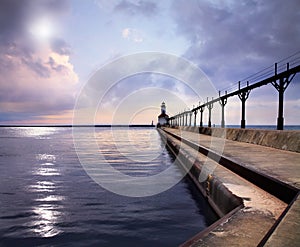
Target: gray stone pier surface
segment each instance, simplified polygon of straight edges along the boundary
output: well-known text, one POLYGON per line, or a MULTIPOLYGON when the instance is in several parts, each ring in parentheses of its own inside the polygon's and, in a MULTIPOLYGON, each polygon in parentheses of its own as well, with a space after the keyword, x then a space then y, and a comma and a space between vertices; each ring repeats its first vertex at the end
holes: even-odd
MULTIPOLYGON (((190 162, 193 166, 189 174, 210 203, 215 209, 221 218, 216 224, 185 242, 182 246, 292 246, 300 246, 300 200, 298 196, 300 187, 300 174, 299 131, 295 131, 295 136, 289 130, 285 139, 283 132, 277 132, 280 144, 276 145, 276 134, 269 132, 267 134, 271 140, 264 142, 261 138, 259 145, 253 143, 254 132, 248 132, 251 137, 252 142, 242 142, 244 140, 232 141, 233 131, 229 132, 230 138, 226 139, 226 129, 217 130, 218 134, 214 135, 210 130, 205 130, 206 134, 199 134, 200 128, 193 128, 188 131, 178 128, 163 128, 158 130, 168 141, 168 146, 177 147, 182 158, 182 164, 190 162), (236 198, 243 199, 239 207, 236 198), (290 140, 294 143, 284 143, 284 139, 290 140), (205 149, 212 152, 205 154, 205 149), (287 148, 294 151, 281 150, 287 148), (230 197, 227 202, 225 197, 230 197), (203 182, 203 175, 206 180, 203 182), (237 210, 232 210, 234 206, 237 210), (196 161, 192 157, 196 157, 196 161)), ((261 132, 255 136, 261 136, 261 132)), ((241 134, 233 134, 240 137, 241 134)))

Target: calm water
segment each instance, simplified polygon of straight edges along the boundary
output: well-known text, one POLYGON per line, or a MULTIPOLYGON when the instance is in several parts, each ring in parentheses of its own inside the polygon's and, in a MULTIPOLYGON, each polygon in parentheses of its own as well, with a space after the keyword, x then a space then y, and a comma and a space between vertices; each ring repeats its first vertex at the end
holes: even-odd
MULTIPOLYGON (((177 246, 197 233, 213 222, 217 218, 188 179, 184 179, 169 190, 155 196, 141 197, 128 197, 117 195, 102 188, 89 177, 79 162, 74 148, 71 128, 30 127, 9 128, 0 128, 0 246, 177 246)), ((159 173, 172 164, 172 158, 166 149, 156 147, 163 146, 156 129, 118 129, 118 135, 129 135, 135 146, 150 153, 158 152, 157 157, 152 161, 143 162, 139 161, 134 162, 120 155, 129 143, 120 141, 116 147, 111 139, 110 128, 97 128, 96 133, 100 149, 104 149, 112 165, 123 172, 135 176, 147 176, 159 173), (155 146, 144 145, 150 137, 155 146)), ((89 130, 82 128, 82 138, 86 138, 88 143, 89 130)), ((182 176, 179 168, 174 170, 174 177, 182 176)))

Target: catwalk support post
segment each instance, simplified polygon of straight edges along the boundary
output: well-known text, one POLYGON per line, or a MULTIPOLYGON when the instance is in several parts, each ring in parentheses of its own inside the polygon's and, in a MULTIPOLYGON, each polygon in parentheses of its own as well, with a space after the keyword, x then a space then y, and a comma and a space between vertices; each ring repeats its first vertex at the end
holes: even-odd
MULTIPOLYGON (((245 113, 245 105, 246 101, 248 98, 251 90, 243 90, 239 92, 238 96, 240 99, 242 103, 242 111, 241 124, 241 128, 245 128, 246 124, 245 113)), ((247 87, 249 86, 249 82, 247 80, 247 87)), ((239 85, 239 90, 241 90, 240 87, 240 82, 238 83, 239 85)))
POLYGON ((226 103, 227 105, 227 99, 226 94, 227 96, 227 91, 225 91, 225 96, 221 97, 221 93, 219 90, 219 98, 220 98, 219 102, 221 106, 222 114, 221 124, 221 128, 225 128, 225 108, 224 110, 226 103))

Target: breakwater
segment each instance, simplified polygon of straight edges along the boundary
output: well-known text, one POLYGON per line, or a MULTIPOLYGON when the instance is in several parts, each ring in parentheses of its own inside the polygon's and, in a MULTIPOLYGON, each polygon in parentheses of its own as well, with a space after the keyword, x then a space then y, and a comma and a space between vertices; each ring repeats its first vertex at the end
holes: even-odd
POLYGON ((200 175, 204 163, 199 160, 194 160, 194 157, 190 155, 189 151, 191 151, 187 147, 183 147, 180 143, 166 134, 166 132, 160 131, 161 136, 165 140, 170 151, 177 157, 180 164, 188 173, 190 177, 198 188, 208 201, 211 206, 215 211, 219 217, 223 217, 225 215, 229 213, 236 208, 243 205, 243 201, 238 197, 234 195, 219 181, 217 177, 213 176, 212 174, 208 174, 207 179, 202 182, 198 182, 198 178, 200 175))
POLYGON ((281 131, 275 130, 251 129, 225 128, 220 128, 198 127, 186 126, 182 126, 180 127, 176 127, 186 131, 195 132, 201 134, 222 138, 225 138, 229 140, 248 143, 252 144, 261 145, 278 149, 296 152, 300 152, 300 131, 290 130, 281 131))
POLYGON ((276 236, 281 236, 280 243, 284 244, 288 243, 293 244, 298 241, 299 230, 287 230, 287 214, 295 223, 299 218, 299 214, 295 213, 299 203, 297 199, 299 191, 300 179, 295 172, 299 167, 300 155, 297 148, 299 141, 298 132, 280 132, 274 131, 227 129, 225 134, 224 129, 185 126, 177 128, 166 128, 159 130, 163 138, 167 140, 167 145, 177 157, 181 165, 189 170, 189 175, 211 205, 220 216, 220 220, 184 243, 183 246, 204 246, 208 245, 227 246, 234 245, 238 242, 242 246, 272 245, 276 236), (223 154, 213 154, 213 149, 210 145, 218 139, 224 141, 225 139, 223 154), (207 162, 216 169, 208 170, 205 181, 199 181, 199 177, 207 162), (234 164, 230 167, 226 167, 223 159, 231 160, 234 164), (246 174, 251 171, 251 176, 246 174), (286 150, 294 150, 293 152, 286 150))

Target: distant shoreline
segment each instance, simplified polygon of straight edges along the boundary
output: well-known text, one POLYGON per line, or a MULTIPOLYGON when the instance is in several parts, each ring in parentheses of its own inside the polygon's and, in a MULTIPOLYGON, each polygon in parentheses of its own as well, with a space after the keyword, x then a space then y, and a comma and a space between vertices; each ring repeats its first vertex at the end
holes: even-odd
MULTIPOLYGON (((43 124, 35 125, 29 125, 22 124, 24 125, 11 124, 1 125, 0 123, 0 128, 19 127, 51 127, 66 128, 79 127, 92 128, 90 127, 99 128, 152 128, 156 127, 156 125, 146 124, 129 124, 131 125, 119 124, 114 125, 112 124, 107 124, 87 125, 73 125, 69 124, 63 125, 46 125, 48 124, 42 125, 43 124)), ((276 125, 248 125, 247 124, 246 129, 255 129, 272 130, 276 130, 276 125)), ((300 125, 285 125, 283 130, 295 130, 300 131, 300 125)), ((227 125, 226 128, 240 128, 240 125, 227 125)), ((219 127, 221 126, 217 125, 212 128, 221 128, 219 127)), ((206 127, 208 126, 203 126, 206 127)))
POLYGON ((155 125, 148 124, 150 125, 144 124, 140 124, 122 125, 113 125, 105 124, 103 125, 0 125, 0 129, 2 127, 69 127, 67 128, 74 127, 131 127, 155 127, 155 125))

